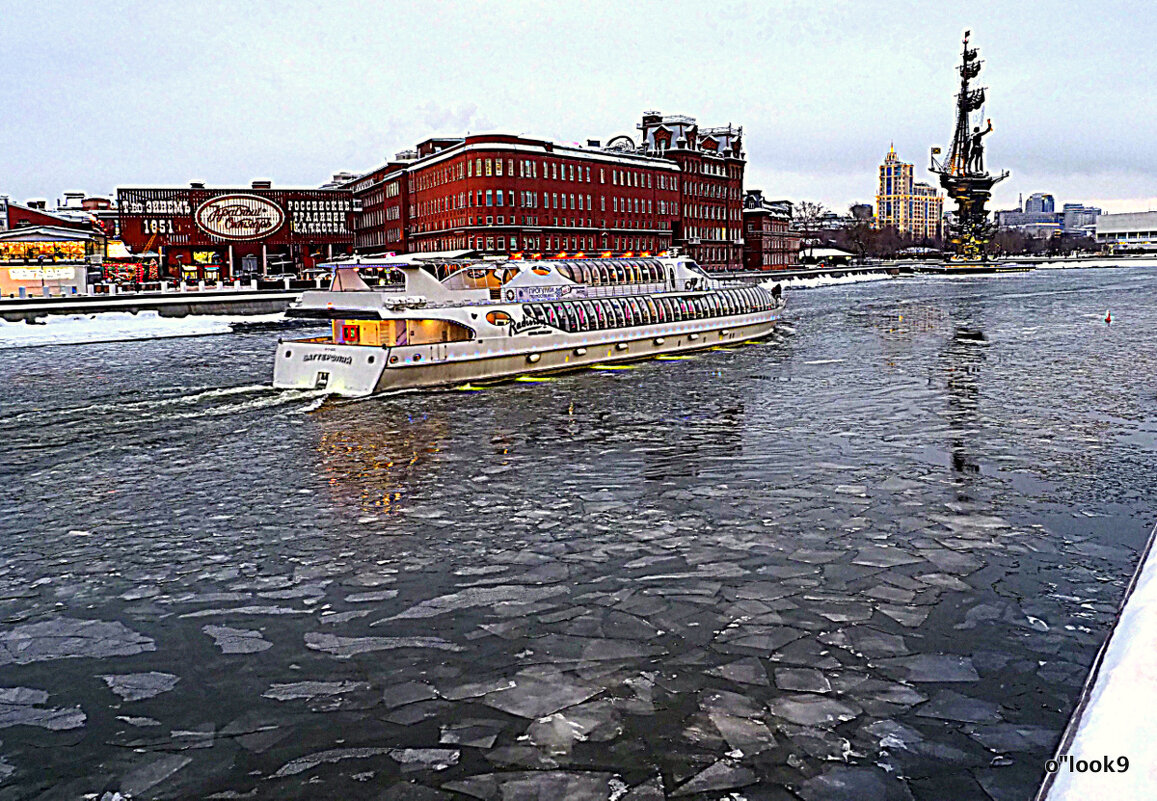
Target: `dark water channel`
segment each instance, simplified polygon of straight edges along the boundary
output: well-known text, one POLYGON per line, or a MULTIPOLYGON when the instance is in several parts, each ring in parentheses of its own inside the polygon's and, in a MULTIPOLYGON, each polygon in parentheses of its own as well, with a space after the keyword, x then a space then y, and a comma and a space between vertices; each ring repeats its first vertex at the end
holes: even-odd
POLYGON ((116 791, 139 798, 549 799, 1030 799, 1154 522, 1157 472, 1157 270, 1132 268, 965 279, 908 279, 792 292, 784 334, 759 345, 473 392, 435 392, 321 406, 313 394, 267 390, 275 333, 0 351, 0 799, 97 797, 116 791))

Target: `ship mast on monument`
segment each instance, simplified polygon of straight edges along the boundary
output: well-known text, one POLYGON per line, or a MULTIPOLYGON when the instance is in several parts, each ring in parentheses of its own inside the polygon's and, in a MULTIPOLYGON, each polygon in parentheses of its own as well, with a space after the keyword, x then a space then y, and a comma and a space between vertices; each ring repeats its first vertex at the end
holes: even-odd
POLYGON ((942 161, 937 159, 941 148, 932 148, 930 171, 939 174, 941 185, 957 207, 950 237, 958 260, 984 260, 992 231, 985 205, 990 198, 992 187, 1010 174, 1006 171, 994 175, 987 171, 984 159, 984 138, 993 131, 992 121, 987 118, 985 127, 981 127, 986 88, 971 86, 980 73, 982 61, 978 58, 978 50, 969 46, 970 31, 966 31, 963 40, 962 62, 958 68, 962 82, 957 97, 956 127, 951 146, 942 161))

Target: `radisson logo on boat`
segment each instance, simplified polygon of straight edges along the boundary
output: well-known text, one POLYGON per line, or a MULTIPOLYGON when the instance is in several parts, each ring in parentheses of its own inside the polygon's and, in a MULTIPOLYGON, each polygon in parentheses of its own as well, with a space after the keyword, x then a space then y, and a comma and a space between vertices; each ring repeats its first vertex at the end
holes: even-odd
POLYGON ((261 238, 279 229, 285 221, 285 214, 278 205, 262 197, 251 195, 236 194, 221 196, 207 201, 198 208, 195 217, 197 225, 209 234, 226 239, 245 240, 261 238))

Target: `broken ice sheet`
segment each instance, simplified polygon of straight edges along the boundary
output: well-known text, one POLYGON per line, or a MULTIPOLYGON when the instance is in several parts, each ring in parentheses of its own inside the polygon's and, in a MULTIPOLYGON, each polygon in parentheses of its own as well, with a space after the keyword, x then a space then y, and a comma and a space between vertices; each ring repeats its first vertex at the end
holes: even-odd
POLYGON ((859 707, 851 703, 844 703, 827 697, 812 695, 786 695, 774 699, 767 705, 773 715, 800 725, 805 725, 831 727, 853 719, 863 712, 859 707))
POLYGON ((114 693, 118 695, 125 701, 134 701, 149 698, 172 690, 180 679, 177 675, 159 672, 149 672, 147 673, 107 675, 100 676, 114 693))
POLYGON ((599 693, 601 688, 573 680, 561 674, 546 678, 521 672, 514 679, 515 685, 508 689, 497 690, 484 696, 483 703, 494 708, 525 718, 537 719, 587 700, 599 693))
POLYGON ((606 801, 610 796, 611 773, 550 771, 538 771, 517 771, 476 775, 462 780, 446 783, 442 788, 486 801, 545 800, 588 801, 606 801))
POLYGON ((852 560, 852 564, 864 566, 886 568, 918 563, 921 559, 896 547, 882 546, 869 546, 859 550, 856 557, 852 560))
POLYGON ((505 724, 498 720, 469 718, 441 727, 440 744, 465 746, 486 749, 492 748, 497 738, 505 728, 505 724))
POLYGON ((928 701, 916 708, 915 714, 920 717, 971 723, 998 723, 1002 718, 999 711, 999 704, 967 696, 948 690, 943 690, 935 695, 928 701))
POLYGON ((273 776, 277 778, 299 774, 326 763, 335 763, 345 760, 355 759, 359 760, 388 755, 392 749, 376 747, 363 747, 361 748, 351 748, 333 749, 315 753, 295 759, 283 765, 273 776))
POLYGON ((0 728, 22 725, 36 726, 54 731, 61 731, 83 727, 87 717, 80 707, 62 708, 50 708, 41 706, 49 699, 49 693, 38 689, 19 687, 0 688, 0 728))
POLYGON ((281 684, 274 684, 264 693, 263 697, 281 701, 318 698, 324 696, 340 695, 355 692, 363 692, 371 689, 368 682, 342 681, 304 681, 295 683, 281 684))
POLYGON ((530 742, 552 756, 569 755, 575 742, 588 740, 599 742, 611 740, 623 732, 617 710, 608 701, 596 701, 571 707, 536 720, 528 728, 526 734, 530 742))
POLYGON ((953 654, 930 653, 878 660, 878 667, 884 668, 890 673, 895 673, 897 678, 908 681, 921 682, 965 682, 978 681, 979 677, 969 657, 953 654))
POLYGON ((569 593, 569 589, 564 586, 544 586, 502 585, 490 587, 471 587, 458 592, 423 601, 392 617, 374 623, 373 625, 400 619, 423 619, 474 607, 489 606, 502 602, 515 602, 530 603, 569 593))
POLYGON ((306 632, 305 643, 307 648, 328 653, 340 659, 346 659, 359 654, 377 651, 407 648, 430 649, 448 651, 463 651, 463 647, 436 637, 345 637, 317 632, 306 632))
POLYGON ((821 671, 807 668, 776 668, 774 672, 776 687, 782 690, 795 692, 826 693, 831 692, 831 684, 821 671))
POLYGON ((912 801, 913 797, 906 784, 901 779, 891 776, 880 768, 867 766, 836 765, 827 769, 824 773, 804 781, 797 792, 806 801, 900 801, 912 801))
POLYGON ((166 755, 154 760, 147 764, 136 768, 125 775, 121 781, 120 788, 129 798, 142 795, 151 788, 159 784, 186 766, 192 761, 191 757, 179 755, 166 755))
POLYGON ((18 625, 0 632, 0 665, 13 664, 28 664, 39 661, 69 658, 102 658, 114 656, 132 656, 143 652, 156 650, 155 641, 135 632, 118 622, 64 618, 56 618, 38 623, 18 625))
POLYGON ((760 660, 755 657, 747 657, 704 671, 708 675, 715 676, 739 683, 762 686, 769 686, 769 682, 766 669, 760 660))
POLYGON ((714 791, 725 790, 745 787, 758 781, 756 775, 749 769, 735 763, 730 760, 719 760, 694 776, 671 793, 671 797, 679 797, 714 791))
POLYGON ((432 748, 395 748, 388 751, 389 756, 400 765, 403 773, 419 770, 426 770, 441 771, 458 764, 460 753, 458 749, 432 748))
POLYGON ((429 684, 422 682, 408 682, 386 688, 383 693, 383 701, 386 708, 391 709, 420 701, 430 700, 438 697, 437 691, 429 684))
POLYGON ((201 630, 213 639, 218 647, 226 654, 243 654, 260 652, 271 648, 273 644, 264 639, 260 631, 235 628, 224 626, 205 625, 201 630))

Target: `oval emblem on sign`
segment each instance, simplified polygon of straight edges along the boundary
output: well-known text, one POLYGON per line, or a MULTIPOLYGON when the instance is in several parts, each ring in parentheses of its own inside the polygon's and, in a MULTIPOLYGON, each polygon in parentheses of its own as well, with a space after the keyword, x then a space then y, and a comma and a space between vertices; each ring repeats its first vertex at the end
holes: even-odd
POLYGON ((248 240, 261 238, 274 232, 281 227, 286 215, 278 205, 264 198, 253 195, 235 194, 221 196, 208 200, 197 209, 195 219, 198 226, 211 235, 227 239, 248 240))

